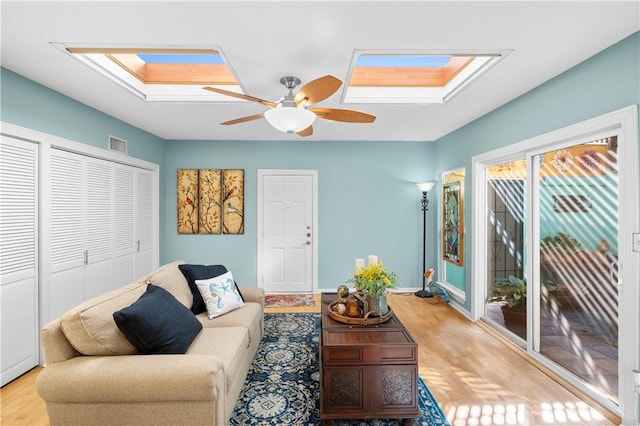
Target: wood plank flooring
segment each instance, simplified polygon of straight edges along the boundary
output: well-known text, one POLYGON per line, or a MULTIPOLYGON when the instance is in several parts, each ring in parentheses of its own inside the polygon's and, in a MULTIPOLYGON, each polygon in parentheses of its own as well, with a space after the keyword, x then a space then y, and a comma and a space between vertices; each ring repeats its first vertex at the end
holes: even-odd
MULTIPOLYGON (((469 321, 449 305, 442 303, 435 303, 436 299, 422 299, 413 295, 393 294, 387 299, 390 305, 419 344, 419 372, 450 422, 452 426, 475 425, 608 425, 619 424, 619 419, 578 397, 549 377, 478 325, 469 321)), ((1 410, 1 424, 9 426, 34 425, 49 425, 44 403, 35 392, 35 380, 41 369, 37 368, 0 389, 1 410)), ((320 312, 320 296, 316 294, 316 306, 299 308, 266 308, 264 312, 320 312)))

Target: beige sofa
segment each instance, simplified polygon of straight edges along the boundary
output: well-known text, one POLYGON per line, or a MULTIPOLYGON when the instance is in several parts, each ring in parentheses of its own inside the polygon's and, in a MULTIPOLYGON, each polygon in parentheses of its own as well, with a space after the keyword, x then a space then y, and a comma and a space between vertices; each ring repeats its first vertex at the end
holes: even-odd
POLYGON ((162 266, 154 273, 131 284, 85 302, 45 326, 41 332, 46 364, 38 377, 36 385, 37 391, 46 403, 51 425, 180 425, 225 425, 229 422, 250 366, 264 331, 263 319, 264 291, 258 288, 239 288, 247 305, 209 321, 206 312, 197 316, 203 327, 185 354, 141 355, 122 334, 113 320, 113 313, 132 304, 144 293, 149 282, 167 290, 181 303, 188 308, 192 305, 192 293, 185 278, 178 267, 182 260, 162 266))

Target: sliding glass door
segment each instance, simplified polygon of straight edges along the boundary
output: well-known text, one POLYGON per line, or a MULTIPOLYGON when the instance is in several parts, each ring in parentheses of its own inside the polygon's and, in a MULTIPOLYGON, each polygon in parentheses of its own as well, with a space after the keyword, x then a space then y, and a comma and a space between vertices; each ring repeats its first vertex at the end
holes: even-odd
POLYGON ((541 287, 539 309, 539 337, 534 348, 544 356, 616 401, 618 397, 618 237, 619 233, 617 139, 615 135, 548 151, 536 156, 535 185, 537 192, 538 221, 539 265, 538 274, 541 287))
POLYGON ((487 231, 486 262, 487 280, 485 314, 497 327, 505 329, 522 339, 526 339, 527 321, 527 309, 524 247, 525 235, 525 213, 526 163, 524 158, 488 166, 485 170, 486 181, 487 231))
POLYGON ((637 424, 640 418, 635 382, 640 379, 640 315, 637 304, 640 294, 640 206, 637 108, 630 107, 500 149, 473 158, 473 269, 472 282, 481 284, 474 289, 473 317, 483 320, 520 346, 538 363, 559 376, 569 384, 621 416, 624 424, 637 424))

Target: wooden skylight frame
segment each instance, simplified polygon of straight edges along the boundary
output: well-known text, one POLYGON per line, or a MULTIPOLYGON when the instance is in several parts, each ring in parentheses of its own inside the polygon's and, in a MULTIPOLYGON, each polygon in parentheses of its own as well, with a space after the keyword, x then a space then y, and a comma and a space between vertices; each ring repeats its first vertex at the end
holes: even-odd
POLYGON ((494 65, 511 51, 506 50, 474 52, 410 51, 361 51, 355 50, 342 98, 342 103, 381 103, 420 104, 445 103, 494 65), (426 59, 432 57, 442 61, 446 59, 442 65, 405 65, 401 63, 411 57, 426 59), (381 58, 382 66, 370 65, 376 61, 369 60, 367 65, 359 65, 359 58, 381 58), (394 65, 394 58, 398 58, 398 64, 394 65))
POLYGON ((202 86, 212 86, 242 93, 242 88, 231 67, 219 48, 209 47, 168 48, 162 47, 142 47, 71 46, 55 42, 53 45, 93 68, 146 101, 199 101, 242 102, 208 91, 202 90, 202 86), (144 56, 151 57, 155 55, 168 58, 167 62, 145 61, 144 56), (182 62, 174 58, 189 57, 190 62, 182 62), (197 58, 202 54, 202 62, 197 58))
POLYGON ((211 85, 237 85, 235 78, 226 64, 192 63, 187 64, 179 63, 148 63, 141 59, 140 54, 185 55, 220 55, 219 51, 212 49, 162 49, 158 48, 148 49, 126 48, 70 48, 65 49, 72 54, 100 54, 104 55, 144 84, 188 84, 211 85))

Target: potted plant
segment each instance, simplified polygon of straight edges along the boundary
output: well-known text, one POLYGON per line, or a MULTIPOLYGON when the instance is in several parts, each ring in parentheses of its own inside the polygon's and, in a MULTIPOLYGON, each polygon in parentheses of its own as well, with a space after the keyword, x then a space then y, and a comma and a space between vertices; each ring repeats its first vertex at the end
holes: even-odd
POLYGON ((513 275, 510 275, 506 278, 496 278, 490 289, 489 296, 487 300, 488 303, 502 302, 502 308, 515 312, 526 312, 526 278, 519 278, 513 275))
POLYGON ((361 292, 368 302, 371 315, 378 316, 384 315, 388 312, 388 308, 386 300, 386 291, 396 287, 399 281, 399 277, 395 273, 387 271, 383 266, 382 262, 377 262, 361 268, 353 276, 346 281, 354 284, 357 291, 361 292))
POLYGON ((493 284, 489 290, 489 294, 487 299, 487 303, 501 303, 501 308, 506 328, 523 337, 526 330, 526 302, 527 296, 526 279, 517 277, 510 274, 507 278, 496 278, 493 284))
MULTIPOLYGON (((507 278, 497 278, 494 282, 490 289, 487 303, 501 303, 501 309, 506 328, 523 337, 526 332, 527 288, 526 278, 520 278, 510 274, 507 278)), ((555 303, 553 304, 560 305, 555 295, 557 288, 554 284, 547 282, 543 282, 541 287, 543 300, 548 304, 555 303)))
POLYGON ((560 262, 567 261, 571 262, 571 257, 573 257, 576 252, 582 248, 582 244, 575 238, 564 232, 559 232, 554 235, 550 235, 543 238, 540 246, 542 258, 541 260, 549 262, 554 261, 560 262))

